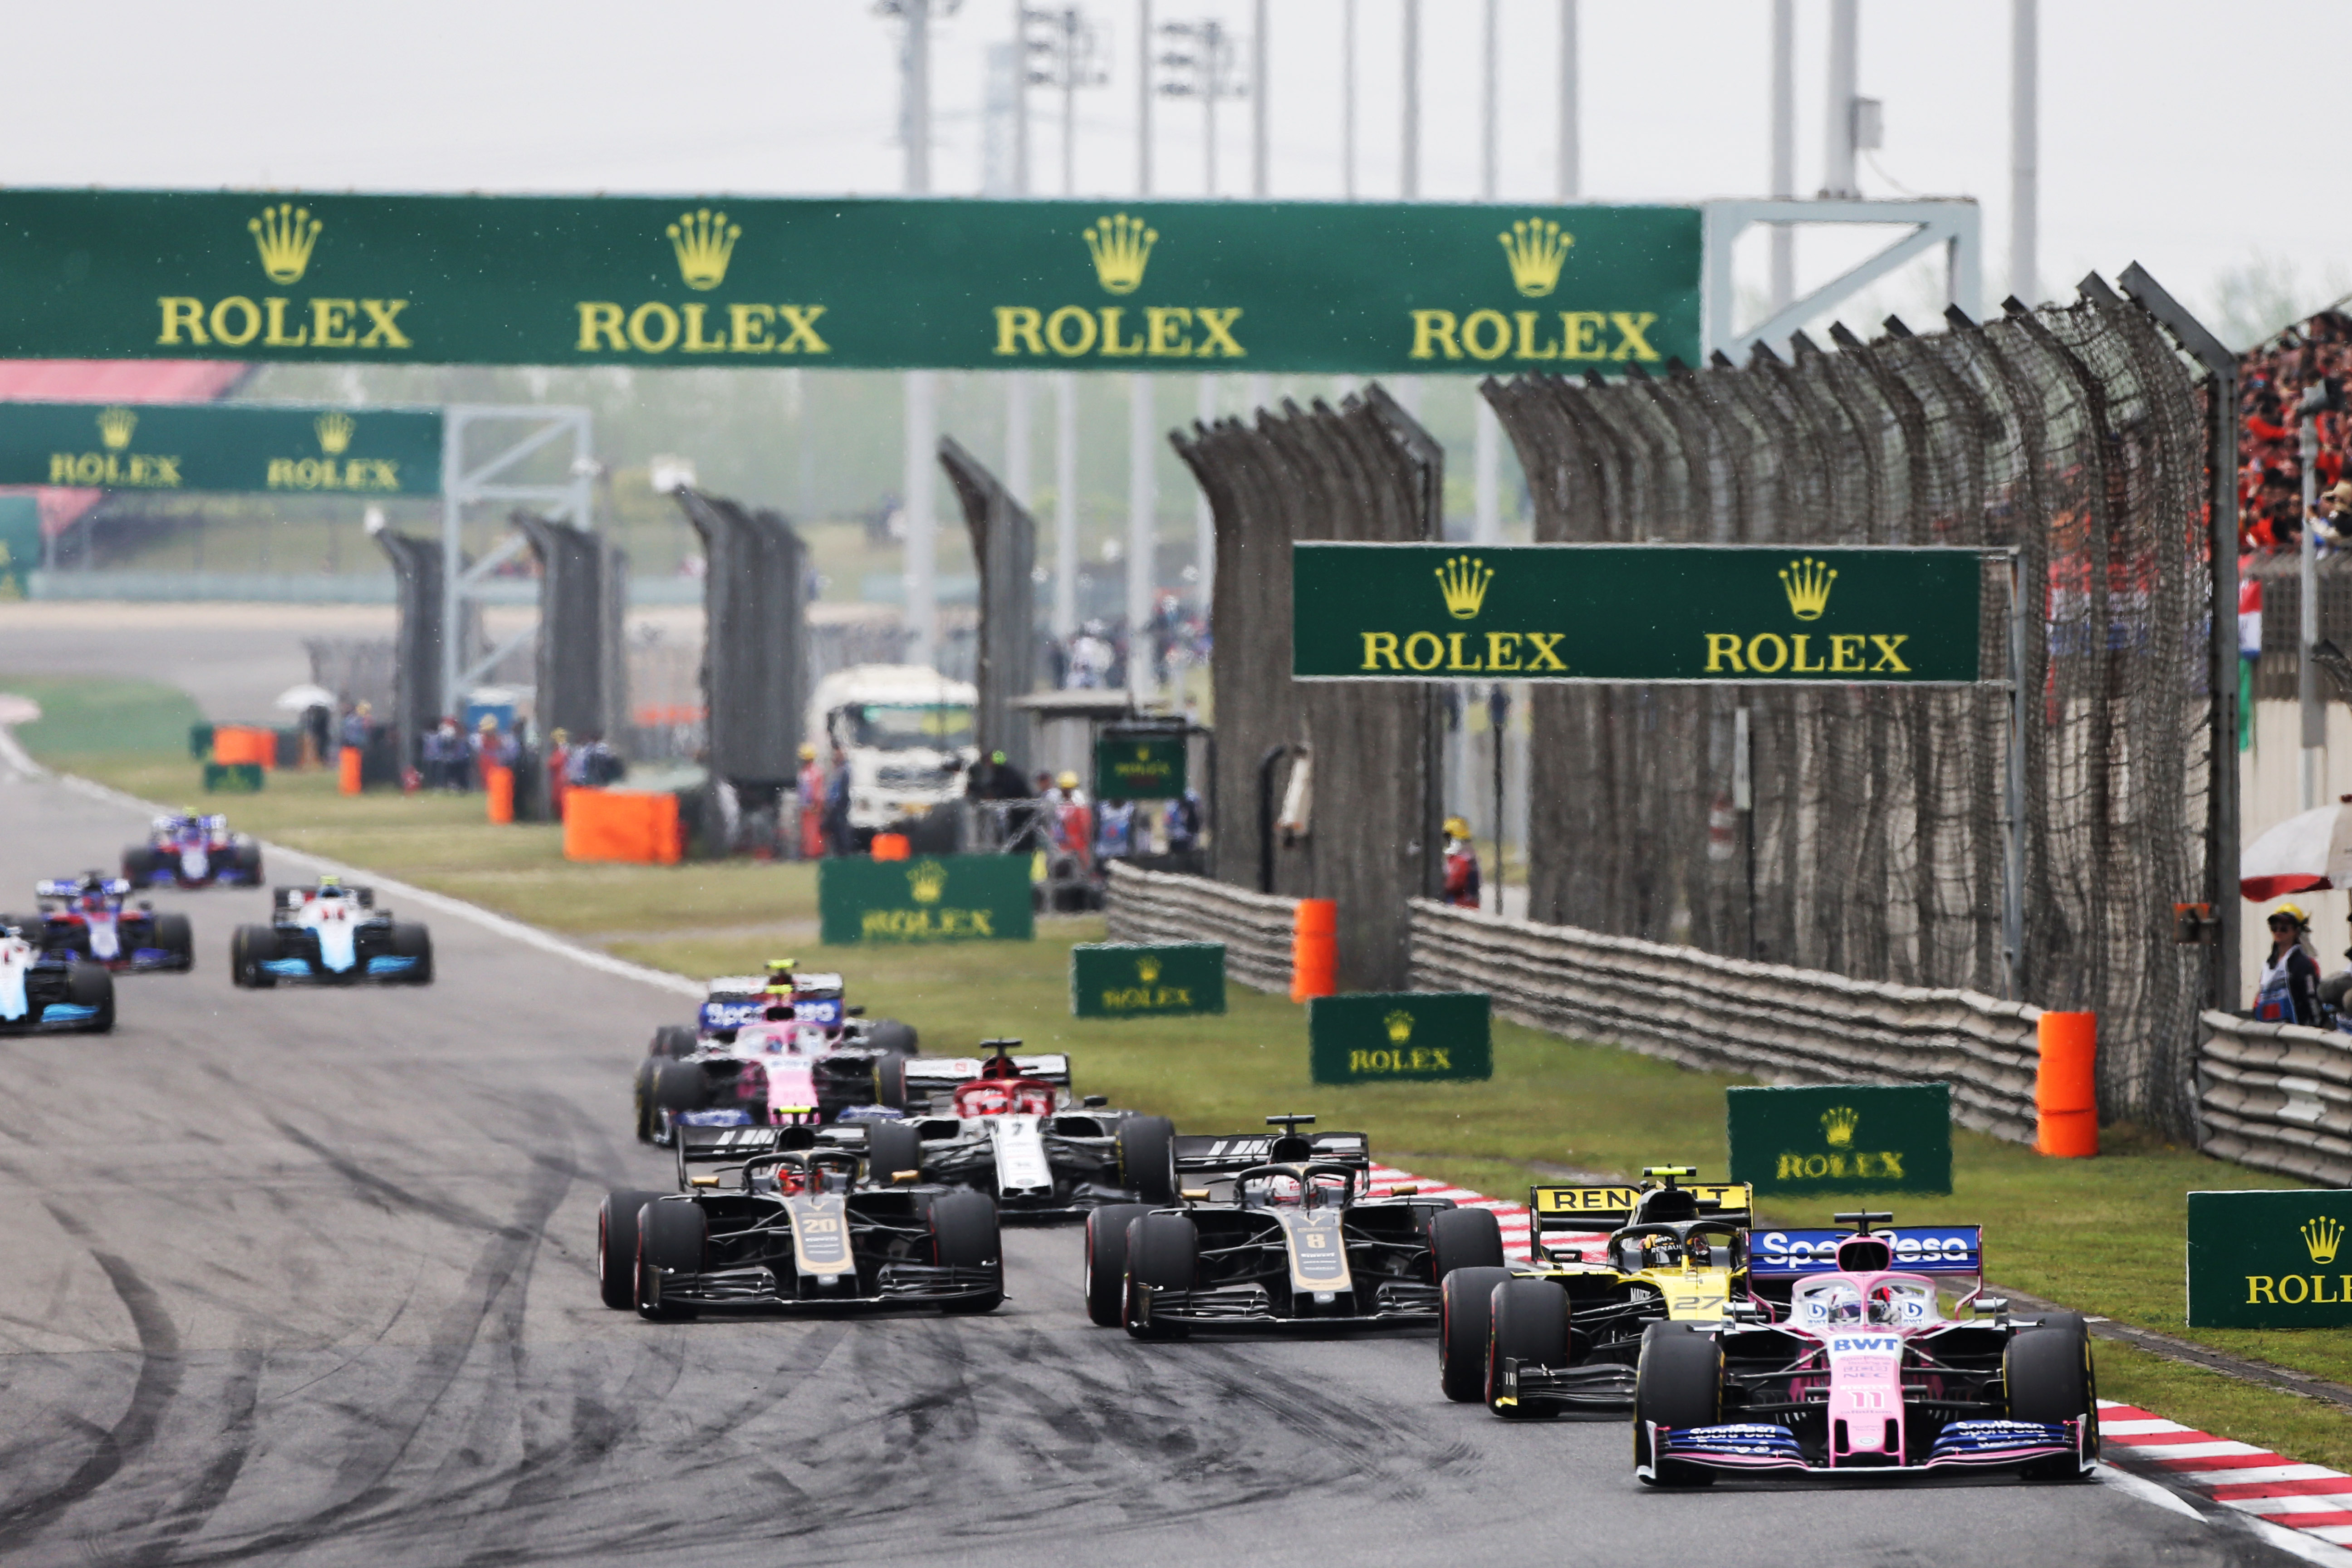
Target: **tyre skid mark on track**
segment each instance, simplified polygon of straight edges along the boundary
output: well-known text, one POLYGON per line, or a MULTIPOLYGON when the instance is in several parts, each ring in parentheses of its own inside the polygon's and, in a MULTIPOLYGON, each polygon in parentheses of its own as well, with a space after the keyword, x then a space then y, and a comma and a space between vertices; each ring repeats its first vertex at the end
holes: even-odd
POLYGON ((215 1440, 224 1445, 166 1510, 156 1538, 124 1560, 134 1568, 156 1568, 173 1560, 178 1542, 200 1531, 226 1498, 241 1474, 255 1442, 259 1384, 265 1359, 259 1348, 250 1347, 237 1352, 228 1381, 220 1391, 217 1402, 226 1408, 215 1440))

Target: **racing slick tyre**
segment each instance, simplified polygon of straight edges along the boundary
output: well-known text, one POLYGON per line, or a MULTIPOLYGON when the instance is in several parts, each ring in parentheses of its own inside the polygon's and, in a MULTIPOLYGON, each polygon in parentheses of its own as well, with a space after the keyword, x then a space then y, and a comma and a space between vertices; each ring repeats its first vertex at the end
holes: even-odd
POLYGON ((1085 1224, 1085 1260, 1084 1290, 1089 1321, 1099 1327, 1117 1327, 1122 1323, 1129 1229, 1131 1222, 1149 1212, 1145 1205, 1122 1204, 1103 1205, 1088 1212, 1085 1224))
POLYGON ((75 961, 68 971, 68 995, 72 1005, 95 1008, 93 1016, 79 1026, 82 1033, 110 1033, 114 1026, 115 1016, 113 975, 103 964, 75 961))
POLYGON ((277 977, 262 966, 278 956, 279 944, 274 926, 247 924, 239 926, 233 936, 230 965, 232 983, 239 987, 266 988, 275 985, 277 977))
POLYGON ((707 1220, 699 1205, 692 1202, 653 1201, 655 1194, 640 1194, 647 1199, 636 1218, 637 1245, 634 1302, 641 1317, 653 1321, 689 1321, 698 1314, 692 1303, 667 1302, 662 1300, 664 1269, 698 1275, 702 1269, 707 1239, 707 1220))
POLYGON ((936 1261, 942 1267, 995 1269, 995 1288, 983 1293, 943 1303, 941 1311, 951 1314, 981 1313, 993 1310, 1003 1302, 1001 1236, 994 1201, 984 1193, 961 1190, 940 1194, 928 1206, 936 1261))
MULTIPOLYGON (((2090 1435, 2085 1456, 2096 1455, 2095 1388, 2087 1326, 2077 1313, 2046 1314, 2038 1326, 2022 1329, 2012 1336, 2004 1352, 2003 1375, 2011 1420, 2053 1424, 2070 1420, 2085 1422, 2090 1435)), ((2033 1460, 2021 1471, 2028 1479, 2079 1479, 2086 1473, 2071 1456, 2033 1460)))
POLYGON ((194 956, 192 927, 187 916, 172 913, 157 913, 152 919, 154 945, 173 954, 174 961, 166 967, 176 972, 188 972, 194 968, 194 956))
POLYGON ((143 886, 155 875, 159 864, 156 850, 151 846, 125 847, 121 858, 121 876, 137 886, 143 886))
POLYGON ((1715 1425, 1720 1420, 1722 1365, 1721 1345, 1717 1336, 1675 1323, 1654 1323, 1645 1331, 1638 1363, 1633 1426, 1635 1464, 1651 1466, 1654 1474, 1641 1478, 1646 1485, 1664 1487, 1701 1487, 1713 1484, 1715 1473, 1703 1468, 1672 1462, 1651 1464, 1647 1423, 1679 1428, 1715 1425))
POLYGON ((1532 1413, 1517 1403, 1503 1404, 1502 1378, 1505 1360, 1555 1368, 1567 1363, 1569 1303, 1564 1289, 1549 1279, 1506 1278, 1490 1292, 1490 1321, 1482 1391, 1490 1410, 1505 1418, 1522 1418, 1532 1413))
POLYGON ((655 1087, 662 1063, 658 1058, 649 1057, 640 1063, 633 1085, 633 1112, 636 1136, 640 1142, 652 1143, 656 1127, 656 1106, 655 1097, 655 1087))
POLYGON ((624 1311, 635 1305, 635 1282, 639 1209, 661 1194, 653 1192, 615 1190, 609 1192, 599 1209, 596 1267, 601 1297, 605 1307, 624 1311))
POLYGON ((253 885, 259 886, 263 881, 263 859, 259 844, 245 835, 236 835, 219 858, 225 863, 223 868, 231 868, 242 871, 253 885))
POLYGON ((918 1033, 913 1026, 895 1019, 874 1020, 866 1031, 866 1043, 872 1047, 887 1053, 908 1056, 919 1055, 918 1033))
POLYGON ((656 1028, 648 1054, 654 1058, 681 1058, 693 1055, 700 1044, 697 1032, 693 1027, 683 1026, 663 1026, 656 1028))
POLYGON ((883 1121, 866 1124, 867 1179, 877 1186, 891 1186, 899 1172, 914 1172, 919 1176, 922 1163, 921 1141, 919 1129, 911 1123, 883 1121))
POLYGON ((1128 1251, 1123 1315, 1128 1332, 1137 1339, 1181 1339, 1187 1336, 1187 1327, 1180 1322, 1152 1321, 1146 1317, 1142 1288, 1187 1291, 1193 1286, 1197 1259, 1198 1240, 1196 1228, 1189 1215, 1145 1212, 1130 1223, 1127 1241, 1128 1251))
POLYGON ((1135 1193, 1144 1204, 1155 1205, 1172 1205, 1178 1201, 1173 1152, 1174 1128, 1170 1118, 1151 1116, 1129 1116, 1121 1122, 1116 1140, 1123 1185, 1135 1193))
POLYGON ((700 1067, 689 1062, 667 1061, 660 1064, 654 1083, 654 1104, 659 1110, 686 1111, 703 1109, 709 1095, 706 1079, 700 1067))
POLYGON ((1441 1331, 1439 1340, 1442 1389, 1448 1400, 1464 1403, 1481 1402, 1485 1397, 1494 1290, 1513 1277, 1504 1268, 1469 1267, 1454 1268, 1443 1276, 1441 1287, 1441 1331))
POLYGON ((390 946, 393 956, 414 958, 415 965, 404 977, 405 983, 419 985, 432 984, 434 976, 433 954, 429 930, 417 922, 394 921, 390 932, 390 946))
POLYGON ((1497 1218, 1491 1210, 1481 1208, 1456 1208, 1437 1211, 1432 1217, 1429 1229, 1433 1281, 1440 1284, 1452 1270, 1462 1268, 1501 1268, 1506 1260, 1497 1218))
POLYGON ((877 1103, 903 1112, 907 1108, 908 1099, 905 1081, 906 1056, 894 1052, 884 1052, 876 1060, 874 1070, 877 1103))

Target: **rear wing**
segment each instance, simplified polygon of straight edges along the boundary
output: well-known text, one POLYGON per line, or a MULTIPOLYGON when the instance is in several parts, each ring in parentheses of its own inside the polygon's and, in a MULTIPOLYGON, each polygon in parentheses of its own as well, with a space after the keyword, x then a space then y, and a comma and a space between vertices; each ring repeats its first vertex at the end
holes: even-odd
MULTIPOLYGON (((273 910, 290 911, 299 908, 304 900, 319 891, 316 885, 301 886, 279 886, 272 888, 273 910)), ((371 910, 374 908, 373 889, 371 886, 346 884, 341 887, 342 894, 362 908, 371 910)))
MULTIPOLYGON (((1232 1173, 1269 1162, 1277 1133, 1219 1135, 1179 1135, 1173 1140, 1175 1162, 1179 1172, 1210 1175, 1232 1173)), ((1370 1165, 1368 1135, 1355 1131, 1326 1131, 1302 1135, 1309 1144, 1313 1160, 1339 1163, 1368 1171, 1370 1165)))
MULTIPOLYGON (((1894 1269, 1930 1276, 1961 1276, 1980 1279, 1983 1270, 1981 1226, 1914 1226, 1874 1229, 1872 1236, 1889 1244, 1894 1269)), ((1750 1279, 1793 1279, 1837 1270, 1837 1247, 1857 1233, 1843 1229, 1780 1229, 1749 1233, 1750 1279)))
MULTIPOLYGON (((1633 1213, 1643 1194, 1662 1189, 1626 1184, 1605 1184, 1541 1185, 1531 1187, 1528 1205, 1539 1237, 1545 1231, 1592 1232, 1616 1229, 1632 1223, 1633 1213)), ((1752 1214, 1752 1186, 1748 1184, 1685 1184, 1680 1189, 1696 1197, 1698 1219, 1719 1219, 1745 1225, 1752 1214)))
POLYGON ((756 1125, 704 1127, 680 1124, 672 1128, 677 1164, 677 1185, 682 1192, 689 1187, 689 1165, 708 1163, 740 1163, 780 1150, 782 1134, 793 1129, 756 1125))
MULTIPOLYGON (((52 899, 72 899, 81 892, 79 881, 69 879, 42 879, 37 882, 35 891, 37 898, 52 899)), ((100 881, 98 890, 106 894, 117 896, 126 895, 133 889, 127 879, 112 879, 100 881)))
MULTIPOLYGON (((959 1058, 910 1057, 905 1058, 904 1080, 908 1097, 950 1094, 955 1089, 982 1077, 986 1058, 959 1058)), ((1011 1058, 1021 1074, 1066 1089, 1072 1083, 1070 1059, 1066 1054, 1013 1054, 1011 1058)))

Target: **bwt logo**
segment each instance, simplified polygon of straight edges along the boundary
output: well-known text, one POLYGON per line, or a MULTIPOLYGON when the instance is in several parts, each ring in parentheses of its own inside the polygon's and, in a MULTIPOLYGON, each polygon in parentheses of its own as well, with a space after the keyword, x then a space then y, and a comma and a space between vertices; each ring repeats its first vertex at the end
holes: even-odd
POLYGON ((1851 1336, 1832 1338, 1826 1342, 1831 1354, 1866 1353, 1883 1354, 1898 1352, 1902 1342, 1895 1336, 1851 1336))

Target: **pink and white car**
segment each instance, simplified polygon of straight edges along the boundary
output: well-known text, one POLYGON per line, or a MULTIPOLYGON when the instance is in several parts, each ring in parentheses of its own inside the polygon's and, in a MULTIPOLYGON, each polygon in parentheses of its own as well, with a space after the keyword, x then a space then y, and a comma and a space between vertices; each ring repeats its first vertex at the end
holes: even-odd
POLYGON ((2000 1468, 2044 1480, 2087 1476, 2098 1451, 2095 1377, 2084 1320, 2068 1311, 2012 1318, 2006 1301, 1983 1296, 1981 1227, 1962 1226, 1871 1228, 1889 1214, 1837 1215, 1853 1231, 1764 1231, 1750 1233, 1751 1300, 1738 1302, 1724 1324, 1657 1323, 1646 1332, 1637 1370, 1634 1421, 1636 1477, 1653 1486, 1707 1485, 1720 1473, 1794 1471, 1820 1475, 2000 1468), (1969 1288, 1948 1306, 1945 1292, 1964 1282, 1969 1288))

